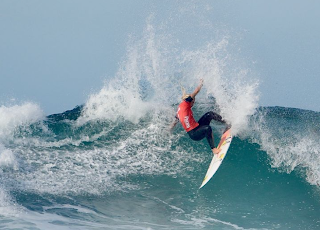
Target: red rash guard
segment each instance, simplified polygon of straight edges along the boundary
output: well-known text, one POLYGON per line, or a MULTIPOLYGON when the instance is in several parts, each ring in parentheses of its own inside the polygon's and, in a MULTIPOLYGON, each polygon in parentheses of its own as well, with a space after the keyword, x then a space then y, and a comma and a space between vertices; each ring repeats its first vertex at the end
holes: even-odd
POLYGON ((192 112, 190 103, 185 101, 181 102, 178 108, 177 115, 184 129, 188 132, 197 127, 198 125, 199 127, 199 123, 196 122, 193 116, 193 112, 192 112))

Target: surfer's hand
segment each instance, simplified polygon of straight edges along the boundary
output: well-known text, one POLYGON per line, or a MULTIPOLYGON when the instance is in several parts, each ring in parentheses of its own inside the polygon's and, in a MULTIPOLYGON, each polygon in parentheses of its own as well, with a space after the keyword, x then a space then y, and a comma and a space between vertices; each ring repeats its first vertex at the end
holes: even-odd
POLYGON ((201 77, 200 82, 200 87, 204 86, 203 85, 203 81, 204 81, 201 77))
POLYGON ((169 128, 169 132, 172 133, 174 128, 178 122, 179 121, 177 117, 176 118, 172 123, 169 128))
POLYGON ((212 150, 213 154, 219 154, 221 150, 222 149, 213 148, 212 150))

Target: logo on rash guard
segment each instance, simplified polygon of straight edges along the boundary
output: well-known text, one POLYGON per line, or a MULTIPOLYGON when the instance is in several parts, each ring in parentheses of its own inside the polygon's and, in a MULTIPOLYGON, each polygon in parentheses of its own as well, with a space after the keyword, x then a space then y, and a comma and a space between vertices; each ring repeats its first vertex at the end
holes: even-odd
POLYGON ((186 127, 186 128, 190 128, 189 117, 190 116, 185 116, 184 120, 186 127))

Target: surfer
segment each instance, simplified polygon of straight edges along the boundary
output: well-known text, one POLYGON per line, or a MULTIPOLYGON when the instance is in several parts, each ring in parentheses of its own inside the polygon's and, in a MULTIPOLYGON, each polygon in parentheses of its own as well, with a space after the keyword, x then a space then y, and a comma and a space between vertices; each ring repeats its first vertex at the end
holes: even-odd
MULTIPOLYGON (((192 107, 195 102, 195 97, 201 89, 203 85, 203 79, 200 79, 200 84, 196 88, 193 93, 189 94, 185 94, 185 89, 182 87, 183 94, 182 101, 179 105, 176 116, 175 117, 175 121, 171 124, 170 129, 171 131, 175 126, 180 121, 183 127, 188 134, 191 139, 197 141, 202 140, 205 136, 212 150, 213 154, 218 154, 220 151, 220 149, 216 148, 214 144, 214 140, 213 136, 212 129, 210 125, 211 120, 215 120, 220 122, 226 124, 226 123, 219 114, 211 111, 206 113, 200 118, 198 122, 196 122, 193 116, 192 107)), ((226 129, 230 128, 228 125, 226 129)))

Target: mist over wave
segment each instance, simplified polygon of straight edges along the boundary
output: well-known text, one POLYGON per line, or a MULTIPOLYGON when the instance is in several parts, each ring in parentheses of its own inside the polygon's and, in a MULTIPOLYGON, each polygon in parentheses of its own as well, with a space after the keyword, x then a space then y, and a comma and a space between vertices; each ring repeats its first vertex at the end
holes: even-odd
POLYGON ((142 38, 130 42, 128 46, 128 52, 125 59, 121 64, 118 72, 114 78, 106 82, 103 88, 98 93, 91 95, 85 104, 82 116, 78 121, 82 124, 85 120, 102 119, 108 119, 114 121, 121 117, 135 123, 150 111, 163 111, 169 117, 172 104, 178 103, 182 94, 180 87, 184 86, 191 93, 198 84, 200 79, 204 79, 204 86, 197 99, 202 102, 209 102, 205 109, 218 111, 233 127, 234 134, 236 134, 247 126, 248 119, 255 111, 258 105, 259 96, 258 87, 258 79, 252 75, 248 69, 235 66, 232 55, 228 52, 228 38, 224 37, 220 40, 207 41, 205 45, 192 50, 178 49, 178 45, 172 42, 173 38, 164 31, 155 29, 150 18, 142 38))

